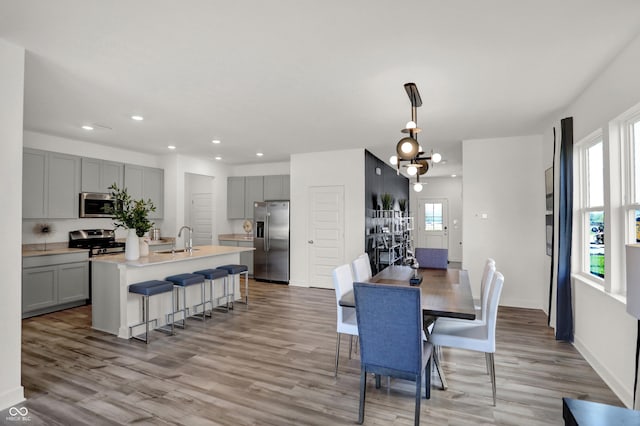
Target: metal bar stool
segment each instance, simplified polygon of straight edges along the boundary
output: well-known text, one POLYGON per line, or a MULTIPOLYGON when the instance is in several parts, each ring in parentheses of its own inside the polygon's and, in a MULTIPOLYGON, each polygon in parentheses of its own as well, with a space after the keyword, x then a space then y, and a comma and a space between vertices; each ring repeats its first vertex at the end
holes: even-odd
MULTIPOLYGON (((149 309, 149 297, 156 295, 171 292, 172 303, 171 305, 173 310, 174 300, 173 283, 168 281, 152 280, 148 281, 132 284, 127 288, 130 293, 138 294, 142 296, 142 322, 129 326, 130 338, 142 341, 149 344, 149 326, 150 322, 155 322, 157 326, 157 319, 149 319, 150 312, 149 309), (145 331, 144 338, 133 335, 133 328, 145 324, 145 331)), ((167 322, 170 326, 165 326, 158 328, 154 327, 154 329, 172 335, 174 334, 173 317, 173 312, 167 315, 167 322), (168 315, 171 315, 171 322, 169 324, 168 315)))
POLYGON ((226 299, 226 313, 229 309, 228 275, 228 271, 221 269, 206 269, 204 270, 194 271, 194 274, 202 275, 208 281, 209 285, 209 290, 210 298, 206 302, 211 304, 211 311, 219 306, 220 299, 226 299), (214 305, 214 281, 221 278, 223 279, 223 296, 216 298, 215 297, 216 301, 214 305))
POLYGON ((232 302, 235 301, 235 286, 236 280, 241 274, 245 275, 245 303, 248 308, 248 296, 249 292, 248 283, 248 268, 246 265, 232 264, 225 265, 219 266, 216 268, 219 269, 226 270, 232 278, 231 285, 232 291, 230 292, 233 296, 232 302))
POLYGON ((197 284, 200 284, 201 290, 201 303, 192 306, 195 307, 202 305, 202 317, 200 318, 203 322, 206 318, 205 301, 205 280, 203 276, 196 274, 185 273, 167 277, 166 280, 173 282, 177 295, 177 299, 173 314, 182 312, 182 323, 176 323, 176 326, 182 328, 186 328, 186 318, 194 315, 190 315, 186 303, 186 287, 197 284), (182 290, 182 308, 180 308, 180 290, 182 290))

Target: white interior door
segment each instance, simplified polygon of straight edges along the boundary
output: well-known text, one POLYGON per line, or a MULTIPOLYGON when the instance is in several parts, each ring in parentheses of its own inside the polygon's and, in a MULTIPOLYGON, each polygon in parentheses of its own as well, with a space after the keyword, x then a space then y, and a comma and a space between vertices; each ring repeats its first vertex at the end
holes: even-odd
POLYGON ((332 271, 335 267, 344 263, 344 186, 323 186, 321 187, 311 187, 309 193, 308 249, 309 263, 309 286, 333 289, 332 271))
POLYGON ((211 245, 213 237, 212 216, 212 193, 194 193, 191 197, 190 223, 192 224, 193 232, 193 245, 211 245))
POLYGON ((417 235, 417 243, 416 247, 435 248, 443 248, 448 249, 448 204, 447 199, 435 198, 425 198, 419 199, 418 216, 416 221, 417 235))

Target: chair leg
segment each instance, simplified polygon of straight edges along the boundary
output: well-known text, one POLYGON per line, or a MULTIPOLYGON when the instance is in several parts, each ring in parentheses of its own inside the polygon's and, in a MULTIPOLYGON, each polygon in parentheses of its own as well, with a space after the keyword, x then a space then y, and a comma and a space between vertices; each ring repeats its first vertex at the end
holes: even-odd
POLYGON ((488 355, 489 354, 485 353, 486 369, 488 375, 491 375, 491 369, 488 355))
POLYGON ((348 359, 351 359, 352 350, 353 340, 353 335, 350 335, 349 338, 349 355, 348 359))
POLYGON ((364 420, 365 401, 366 393, 366 373, 365 368, 361 368, 360 385, 360 392, 359 411, 358 424, 362 424, 364 420))
POLYGON ((419 374, 416 380, 416 398, 415 405, 414 424, 415 426, 419 426, 420 422, 420 414, 421 396, 422 378, 419 374))
POLYGON ((440 362, 438 355, 438 351, 434 349, 433 358, 434 364, 436 368, 439 377, 441 381, 441 386, 442 390, 446 390, 448 386, 443 372, 441 367, 440 362))
POLYGON ((493 406, 496 406, 496 384, 495 373, 494 354, 492 353, 485 353, 485 358, 486 356, 487 363, 490 368, 490 374, 492 386, 493 404, 493 406))
POLYGON ((375 374, 375 385, 376 389, 380 389, 381 385, 381 375, 379 374, 375 374))
POLYGON ((432 358, 430 358, 427 363, 424 373, 423 373, 425 377, 425 397, 426 399, 430 399, 431 380, 432 362, 432 358))
POLYGON ((335 364, 335 370, 334 377, 337 377, 338 367, 339 352, 340 346, 340 333, 337 333, 336 349, 335 364))

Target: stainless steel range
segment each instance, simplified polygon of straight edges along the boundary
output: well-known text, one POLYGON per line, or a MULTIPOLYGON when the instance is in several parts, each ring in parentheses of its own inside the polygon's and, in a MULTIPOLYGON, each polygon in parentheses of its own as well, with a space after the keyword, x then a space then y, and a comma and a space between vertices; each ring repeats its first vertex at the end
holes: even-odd
POLYGON ((88 229, 86 230, 78 230, 69 232, 69 248, 83 248, 89 250, 89 256, 92 257, 108 254, 123 253, 125 250, 125 243, 115 241, 115 231, 108 229, 88 229))

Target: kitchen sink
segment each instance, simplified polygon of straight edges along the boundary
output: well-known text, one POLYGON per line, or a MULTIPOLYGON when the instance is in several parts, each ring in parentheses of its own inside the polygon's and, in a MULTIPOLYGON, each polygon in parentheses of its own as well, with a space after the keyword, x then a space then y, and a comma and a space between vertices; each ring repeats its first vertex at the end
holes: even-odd
MULTIPOLYGON (((154 253, 163 254, 180 253, 184 253, 189 251, 186 249, 177 249, 173 250, 170 249, 166 250, 154 251, 154 253)), ((200 250, 197 248, 193 248, 192 251, 195 252, 200 250)))

